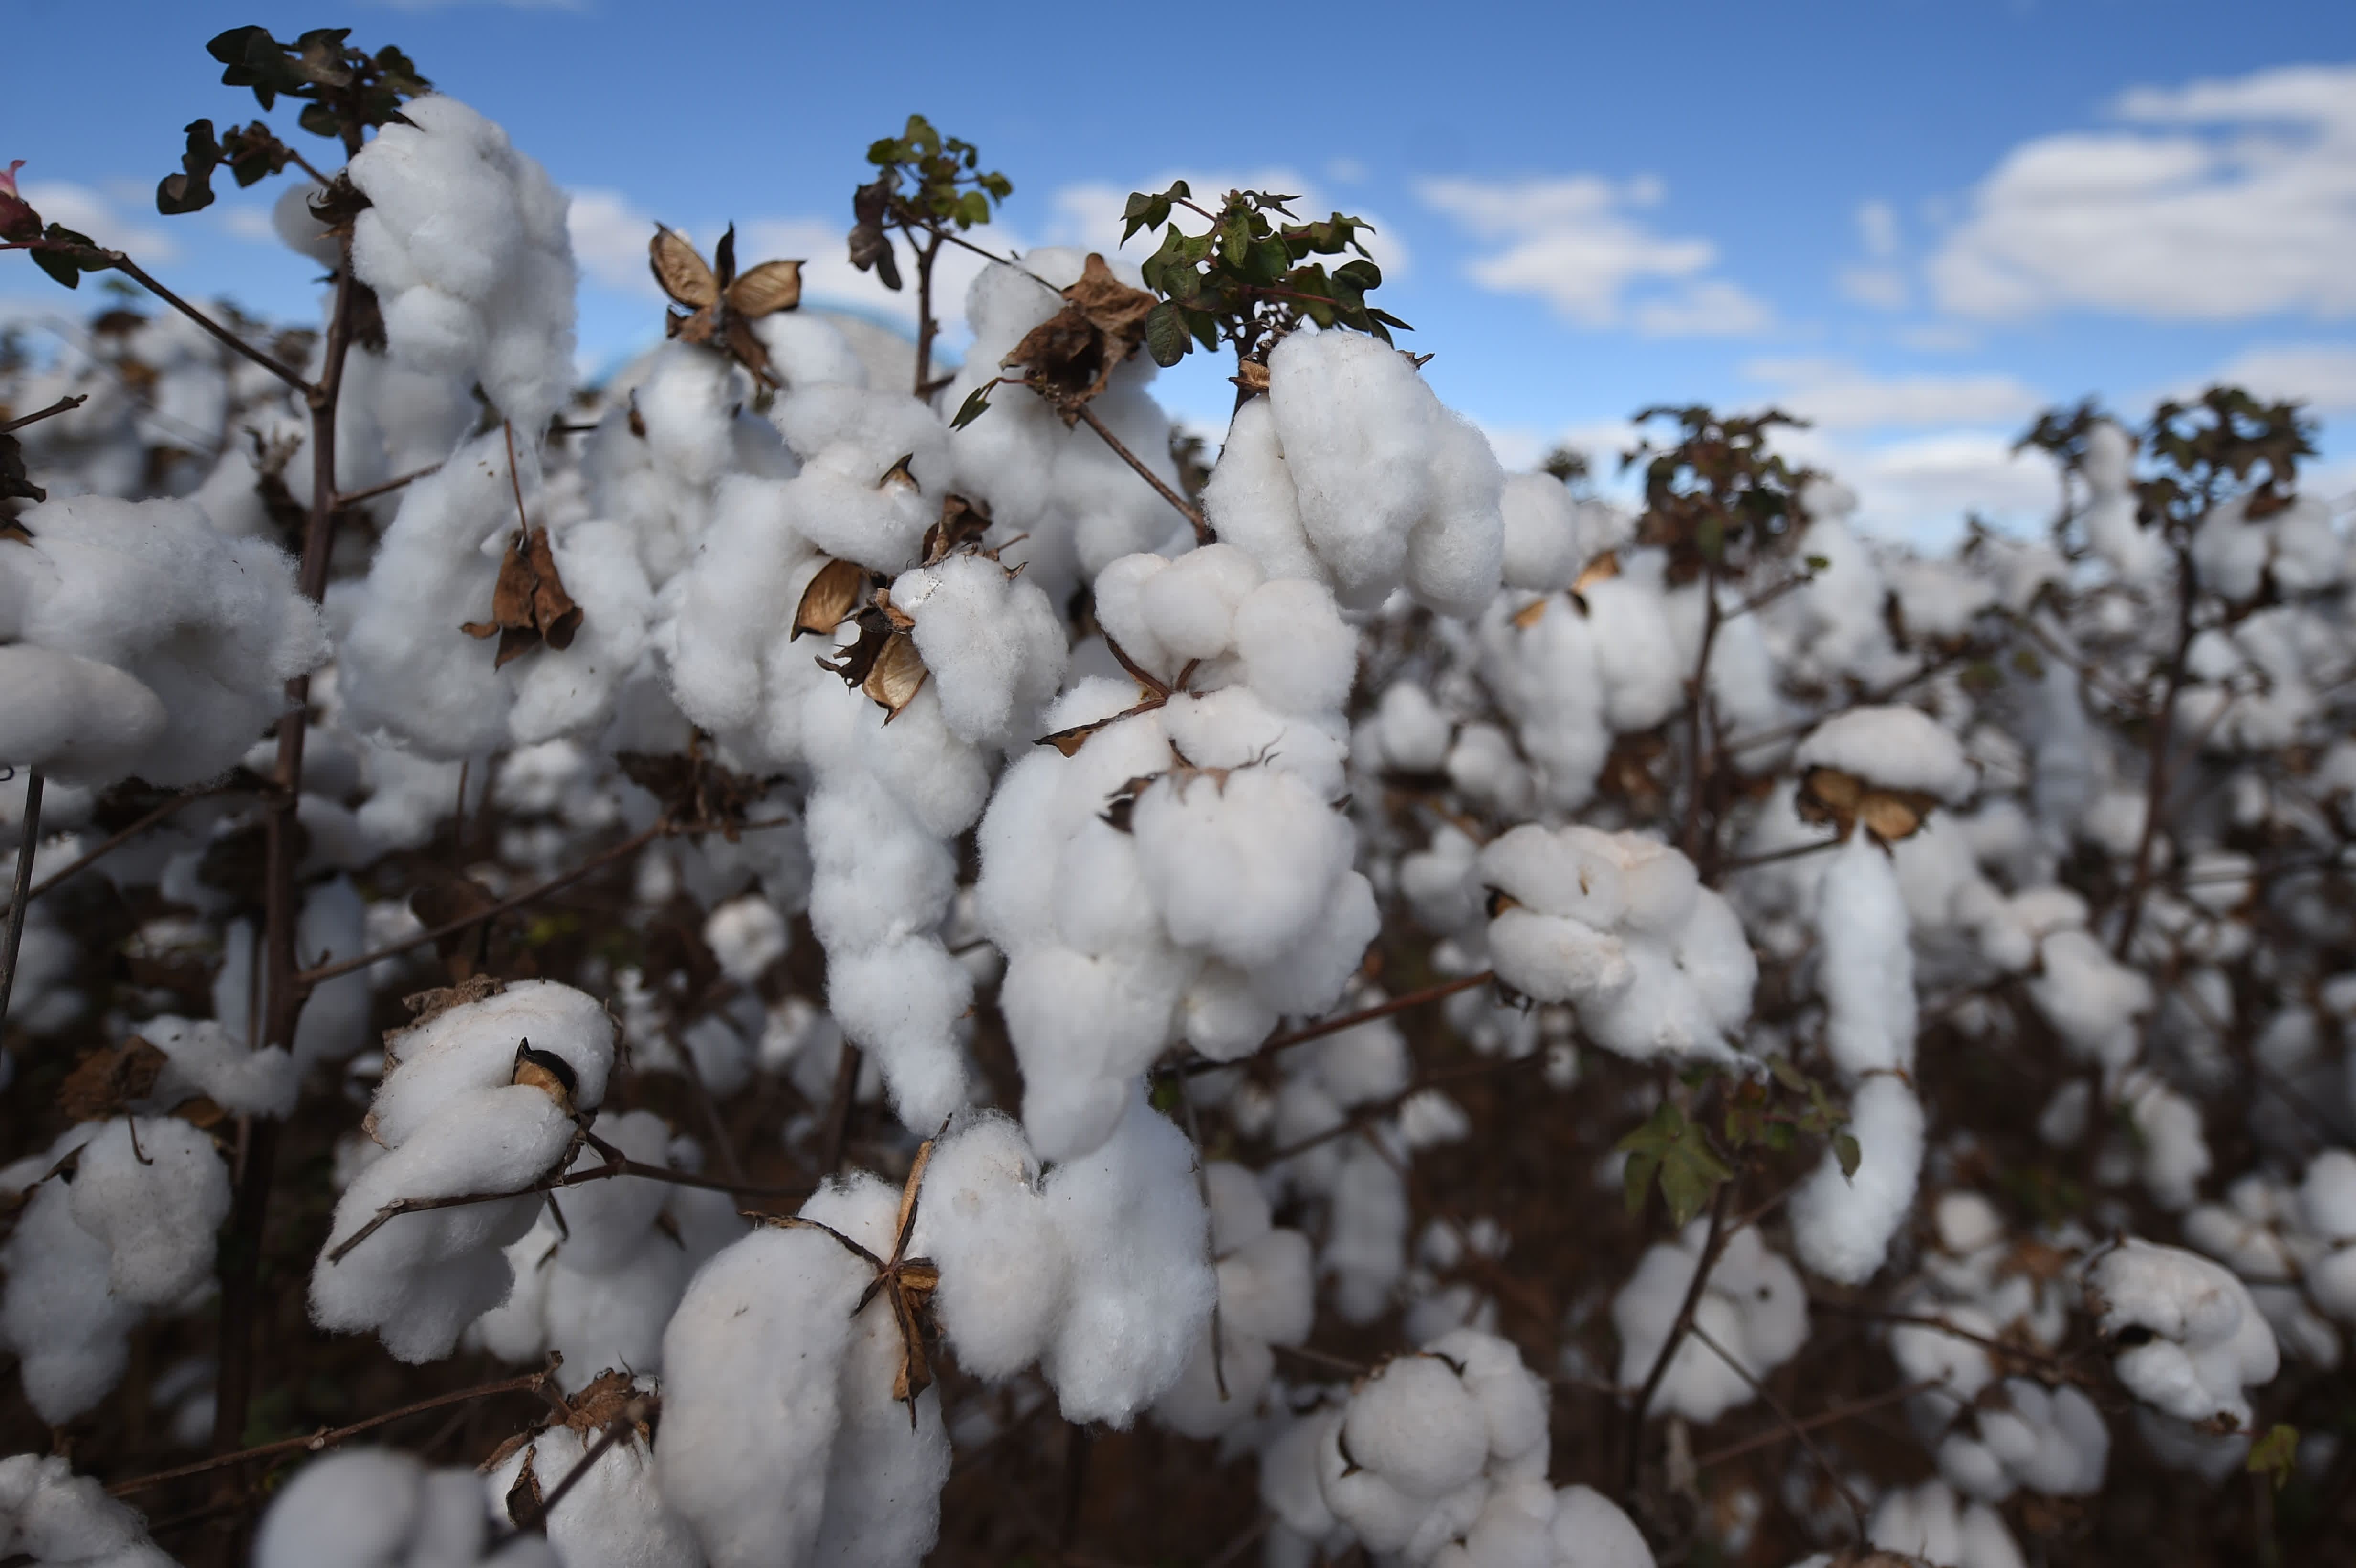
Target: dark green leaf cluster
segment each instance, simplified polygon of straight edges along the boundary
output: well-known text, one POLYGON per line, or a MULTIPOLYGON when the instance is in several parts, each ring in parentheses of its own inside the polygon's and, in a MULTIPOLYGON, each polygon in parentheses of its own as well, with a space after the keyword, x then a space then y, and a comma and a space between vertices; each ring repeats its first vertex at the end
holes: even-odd
POLYGON ((1804 427, 1804 422, 1773 410, 1751 417, 1721 417, 1706 406, 1646 408, 1634 417, 1640 426, 1660 418, 1676 421, 1677 439, 1661 445, 1648 438, 1622 457, 1622 469, 1644 462, 1645 510, 1638 524, 1639 542, 1666 549, 1670 581, 1686 582, 1708 571, 1740 578, 1751 561, 1786 542, 1805 520, 1798 497, 1810 471, 1794 467, 1767 446, 1774 426, 1804 427))
POLYGON ((1705 1128, 1688 1119, 1673 1100, 1665 1099, 1646 1122, 1620 1139, 1615 1147, 1628 1156, 1623 1170, 1624 1192, 1629 1212, 1639 1212, 1656 1177, 1674 1227, 1682 1229, 1708 1201, 1719 1184, 1732 1178, 1733 1170, 1711 1147, 1705 1128))
POLYGON ((166 176, 158 185, 155 200, 159 213, 173 215, 197 211, 211 205, 216 197, 210 183, 215 171, 226 165, 241 189, 281 172, 296 155, 258 119, 244 127, 233 127, 217 139, 211 120, 203 118, 186 126, 187 142, 180 173, 166 176))
MULTIPOLYGON (((1644 1124, 1624 1136, 1615 1147, 1629 1156, 1622 1176, 1629 1211, 1639 1211, 1656 1179, 1674 1225, 1680 1229, 1708 1202, 1719 1186, 1735 1175, 1729 1159, 1751 1150, 1787 1151, 1802 1135, 1822 1140, 1831 1147, 1845 1176, 1853 1177, 1861 1163, 1861 1149, 1847 1129, 1848 1113, 1831 1100, 1823 1085, 1781 1057, 1770 1057, 1767 1078, 1726 1073, 1721 1144, 1672 1099, 1665 1099, 1644 1124)), ((1715 1066, 1703 1066, 1685 1074, 1687 1085, 1698 1088, 1723 1072, 1715 1066)))
POLYGON ((225 85, 250 87, 263 110, 271 110, 280 96, 305 101, 297 123, 311 133, 344 141, 348 154, 358 149, 361 129, 402 122, 398 104, 426 92, 431 86, 403 52, 389 45, 372 55, 347 45, 349 28, 320 28, 305 32, 292 43, 281 42, 262 26, 246 26, 227 30, 209 40, 208 51, 225 67, 221 80, 225 85))
POLYGON ((2188 406, 2170 400, 2158 405, 2145 438, 2145 447, 2162 472, 2139 486, 2146 520, 2190 524, 2219 502, 2237 494, 2247 496, 2247 518, 2257 521, 2285 508, 2296 494, 2297 460, 2315 455, 2315 427, 2294 400, 2263 403, 2240 387, 2214 386, 2188 406))
POLYGON ((877 178, 854 191, 854 227, 849 238, 851 261, 861 271, 873 270, 887 288, 897 292, 903 283, 887 230, 896 227, 912 239, 918 229, 929 233, 936 250, 948 229, 966 230, 990 222, 993 204, 1001 204, 1012 195, 1012 184, 1001 172, 979 170, 978 147, 957 137, 943 137, 924 116, 911 114, 901 137, 879 139, 869 146, 866 159, 878 169, 877 178))
POLYGON ((2033 448, 2046 453, 2072 473, 2083 464, 2088 434, 2095 424, 2108 418, 2093 398, 2087 398, 2070 410, 2052 409, 2042 412, 2035 425, 2014 443, 2011 450, 2016 453, 2033 448))
POLYGON ((1336 212, 1320 222, 1276 221, 1294 217, 1284 205, 1294 197, 1231 190, 1216 213, 1197 205, 1183 179, 1159 194, 1132 193, 1125 208, 1124 243, 1141 230, 1162 230, 1162 244, 1142 263, 1144 282, 1164 302, 1148 317, 1146 345, 1157 363, 1168 368, 1181 360, 1196 342, 1214 353, 1222 342, 1234 344, 1240 357, 1264 362, 1267 350, 1305 320, 1323 329, 1348 328, 1390 342, 1390 329, 1410 330, 1407 323, 1366 303, 1365 295, 1381 284, 1383 275, 1358 236, 1374 231, 1363 220, 1336 212), (1188 235, 1172 219, 1179 208, 1193 211, 1210 221, 1206 231, 1188 235), (1355 253, 1332 270, 1309 258, 1355 253))

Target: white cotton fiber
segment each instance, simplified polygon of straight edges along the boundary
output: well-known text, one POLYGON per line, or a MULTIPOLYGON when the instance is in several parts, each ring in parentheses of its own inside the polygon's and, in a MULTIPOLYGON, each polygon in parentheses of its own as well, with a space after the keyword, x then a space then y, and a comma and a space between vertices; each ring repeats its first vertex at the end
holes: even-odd
POLYGON ((1517 474, 1505 477, 1501 493, 1503 580, 1506 587, 1547 592, 1569 586, 1586 562, 1579 558, 1581 542, 1578 507, 1565 484, 1547 474, 1517 474))
POLYGON ((940 700, 944 722, 959 740, 977 745, 1006 745, 1017 738, 1017 730, 1030 727, 1061 682, 1066 658, 1064 627, 1040 589, 980 555, 960 555, 905 573, 893 584, 893 603, 916 619, 913 635, 940 700))
MULTIPOLYGON (((1808 1331, 1804 1290, 1790 1262, 1765 1248, 1753 1228, 1733 1233, 1714 1264, 1693 1320, 1739 1364, 1739 1368, 1696 1338, 1683 1339, 1655 1395, 1654 1410, 1674 1412, 1704 1424, 1755 1397, 1750 1380, 1761 1380, 1797 1353, 1808 1331)), ((1708 1233, 1708 1221, 1696 1220, 1673 1242, 1654 1244, 1612 1301, 1612 1318, 1622 1346, 1617 1381, 1625 1387, 1640 1387, 1650 1373, 1689 1289, 1708 1233)))
POLYGON ((1952 804, 1968 795, 1976 784, 1976 771, 1965 756, 1959 740, 1920 709, 1903 706, 1850 708, 1819 725, 1803 741, 1794 761, 1802 768, 1826 767, 1847 773, 1883 789, 1918 791, 1952 804))
MULTIPOLYGON (((33 1187, 13 1231, 0 1247, 0 1267, 6 1270, 5 1294, 0 1294, 0 1336, 19 1359, 19 1375, 27 1401, 45 1421, 59 1426, 93 1407, 121 1376, 128 1359, 128 1335, 145 1315, 141 1307, 114 1296, 110 1286, 111 1253, 105 1243, 75 1221, 70 1185, 53 1178, 33 1187)), ((22 1163, 24 1180, 35 1181, 87 1136, 79 1128, 70 1131, 40 1157, 22 1163)))
POLYGON ((1924 1114, 1909 1083, 1897 1076, 1882 1072, 1865 1079, 1851 1095, 1849 1133, 1859 1146, 1860 1164, 1854 1177, 1845 1177, 1831 1149, 1792 1200, 1794 1240, 1802 1261, 1813 1271, 1844 1284, 1861 1284, 1881 1267, 1890 1242, 1906 1219, 1914 1197, 1923 1149, 1924 1114))
POLYGON ((208 1134, 177 1117, 116 1117, 101 1124, 82 1145, 73 1180, 68 1186, 74 1221, 108 1248, 110 1291, 133 1306, 159 1307, 174 1304, 202 1284, 212 1272, 216 1232, 228 1216, 230 1201, 228 1168, 208 1134))
POLYGON ((1072 1261, 1039 1187, 1039 1164, 1016 1124, 998 1114, 981 1113, 938 1141, 926 1170, 911 1251, 932 1259, 942 1272, 934 1308, 962 1371, 992 1382, 1008 1378, 1041 1355, 1063 1309, 1072 1276, 1072 1261))
POLYGON ((1151 1109, 1139 1085, 1112 1136, 1087 1157, 1057 1166, 1046 1178, 1043 1200, 1071 1262, 1072 1294, 1041 1362, 1066 1419, 1124 1425, 1177 1379, 1210 1315, 1217 1288, 1206 1245, 1208 1219, 1195 1182, 1193 1147, 1169 1121, 1151 1109))
POLYGON ((0 1547, 12 1560, 41 1568, 175 1568, 174 1560, 149 1541, 143 1519, 133 1508, 112 1498, 95 1477, 74 1475, 67 1456, 21 1454, 0 1459, 0 1547))
MULTIPOLYGON (((608 1447, 545 1519, 547 1541, 565 1568, 703 1568, 703 1558, 691 1529, 661 1499, 649 1444, 633 1431, 608 1447)), ((543 1499, 563 1484, 604 1435, 595 1427, 584 1433, 561 1423, 542 1432, 484 1474, 479 1484, 495 1520, 507 1517, 506 1499, 528 1463, 543 1499)))
POLYGON ((430 1470, 409 1454, 373 1448, 346 1448, 312 1460, 275 1494, 256 1534, 253 1568, 558 1568, 559 1558, 545 1537, 528 1533, 493 1544, 481 1478, 467 1467, 430 1470))
POLYGON ((1908 912, 1891 858, 1865 835, 1855 835, 1837 852, 1819 886, 1816 923, 1820 956, 1817 985, 1826 1002, 1826 1047, 1836 1066, 1850 1080, 1875 1071, 1911 1071, 1915 1060, 1916 1005, 1908 912))
POLYGON ((134 503, 97 495, 51 500, 23 514, 31 540, 0 552, 0 621, 15 621, 0 650, 0 762, 45 767, 62 781, 102 784, 130 774, 160 785, 195 784, 228 770, 278 715, 285 680, 318 667, 329 652, 316 608, 299 593, 293 562, 271 543, 221 535, 193 503, 163 499, 134 503))
POLYGON ((566 224, 567 201, 537 162, 514 149, 501 129, 454 98, 431 93, 403 106, 404 123, 386 125, 348 164, 349 179, 371 202, 353 226, 353 269, 380 297, 391 356, 427 370, 480 384, 495 408, 520 431, 536 437, 573 386, 573 294, 576 280, 566 224))
POLYGON ((2113 1360, 2120 1380, 2136 1396, 2179 1420, 2197 1424, 2221 1416, 2246 1428, 2253 1418, 2244 1390, 2271 1381, 2279 1366, 2276 1339, 2244 1284, 2226 1268, 2188 1252, 2130 1237, 2097 1261, 2088 1275, 2090 1305, 2098 1308, 2098 1328, 2120 1346, 2113 1360))

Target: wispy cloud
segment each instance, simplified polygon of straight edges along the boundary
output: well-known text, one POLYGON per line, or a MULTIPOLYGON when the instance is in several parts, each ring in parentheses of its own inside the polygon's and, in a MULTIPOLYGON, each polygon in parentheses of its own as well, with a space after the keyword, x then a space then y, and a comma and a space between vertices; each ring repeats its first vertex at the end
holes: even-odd
POLYGON ((1504 247, 1468 264, 1467 274, 1485 290, 1541 297, 1563 321, 1587 328, 1627 327, 1661 336, 1740 336, 1759 332, 1772 320, 1767 306, 1732 282, 1711 275, 1719 259, 1719 247, 1706 239, 1661 235, 1635 213, 1659 203, 1665 191, 1656 179, 1615 182, 1593 175, 1505 181, 1439 177, 1418 182, 1418 195, 1474 237, 1504 247))
POLYGON ((2129 91, 2114 107, 2125 128, 2044 136, 2018 146, 1974 191, 1968 213, 1930 261, 1933 295, 1947 311, 1982 319, 2018 319, 2071 306, 2168 322, 2233 322, 2291 313, 2337 319, 2356 311, 2356 64, 2274 69, 2235 79, 2129 91))
POLYGON ((2034 416, 2051 400, 2022 380, 2006 374, 1876 376, 1844 361, 1823 359, 1754 360, 1741 368, 1746 376, 1767 386, 1776 405, 1822 429, 1847 432, 1960 425, 2014 427, 2034 416))

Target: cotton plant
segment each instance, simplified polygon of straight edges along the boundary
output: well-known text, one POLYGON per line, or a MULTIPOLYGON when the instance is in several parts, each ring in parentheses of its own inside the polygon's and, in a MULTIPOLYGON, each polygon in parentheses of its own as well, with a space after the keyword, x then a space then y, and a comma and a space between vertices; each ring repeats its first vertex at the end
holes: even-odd
POLYGON ((21 1454, 0 1459, 0 1546, 34 1568, 170 1568, 175 1560, 153 1543, 137 1511, 109 1496, 96 1478, 75 1474, 66 1456, 21 1454))

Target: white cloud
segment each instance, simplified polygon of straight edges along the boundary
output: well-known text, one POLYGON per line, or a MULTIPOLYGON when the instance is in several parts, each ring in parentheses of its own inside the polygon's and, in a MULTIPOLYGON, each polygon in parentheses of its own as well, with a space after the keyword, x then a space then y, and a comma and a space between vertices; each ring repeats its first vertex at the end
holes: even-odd
POLYGON ((2356 343, 2261 346, 2245 350, 2218 370, 2211 380, 2241 386, 2265 400, 2301 400, 2312 412, 2323 414, 2356 412, 2356 343))
POLYGON ((45 222, 56 223, 87 235, 103 248, 122 250, 145 267, 177 259, 181 248, 172 237, 161 229, 148 228, 123 215, 105 195, 89 187, 67 182, 27 181, 21 187, 21 197, 37 210, 45 222))
POLYGON ((1532 294, 1545 300, 1563 320, 1581 327, 1630 327, 1657 335, 1744 335, 1762 329, 1772 320, 1768 307, 1730 282, 1708 275, 1719 259, 1718 246, 1705 239, 1660 236, 1629 209, 1655 205, 1663 194, 1659 181, 1643 178, 1618 184, 1600 176, 1580 175, 1501 182, 1440 177, 1418 182, 1418 194, 1479 240, 1505 242, 1503 249, 1470 263, 1468 275, 1492 292, 1532 294))
POLYGON ((221 227, 234 238, 252 242, 275 244, 280 243, 268 206, 250 204, 223 205, 218 210, 221 227))
POLYGON ((649 271, 647 250, 657 221, 620 193, 602 188, 572 191, 567 223, 575 259, 584 275, 604 287, 654 298, 661 297, 649 271))
POLYGON ((2129 91, 2114 107, 2127 129, 2054 134, 2017 146, 1974 191, 1968 213, 1928 266, 1933 292, 1946 309, 1980 319, 2016 319, 2073 305, 2161 321, 2239 321, 2286 312, 2336 318, 2356 311, 2356 65, 2272 69, 2241 78, 2129 91))
POLYGON ((1882 310, 1902 309, 1911 302, 1912 289, 1906 272, 1895 263, 1901 248, 1896 210, 1888 202, 1876 199, 1861 202, 1855 216, 1859 240, 1869 261, 1842 268, 1837 279, 1844 294, 1854 302, 1882 310))
POLYGON ((1996 373, 1954 376, 1915 375, 1881 379, 1839 360, 1757 360, 1742 367, 1744 375, 1771 386, 1776 405, 1827 432, 1958 425, 2017 426, 2033 416, 2051 400, 2015 377, 1996 373))
POLYGON ((1869 447, 1827 443, 1816 460, 1860 496, 1859 528, 1869 534, 1930 550, 1944 549, 1961 537, 1967 514, 1975 514, 1997 527, 2017 532, 2035 531, 2050 517, 2058 493, 2051 465, 2037 454, 2014 453, 2012 433, 1948 430, 1869 447))

